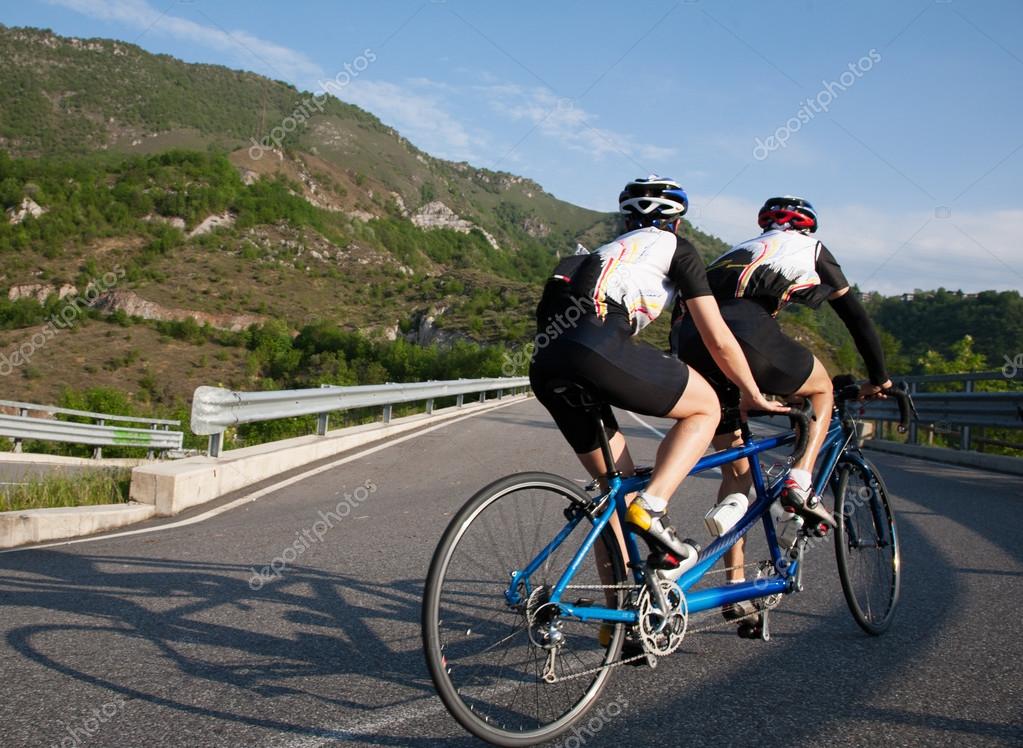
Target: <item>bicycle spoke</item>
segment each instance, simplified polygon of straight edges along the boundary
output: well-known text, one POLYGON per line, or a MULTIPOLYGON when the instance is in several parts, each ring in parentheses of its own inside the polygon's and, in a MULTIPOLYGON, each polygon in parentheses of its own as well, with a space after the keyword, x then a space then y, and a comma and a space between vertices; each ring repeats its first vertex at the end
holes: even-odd
MULTIPOLYGON (((591 704, 607 676, 608 649, 599 643, 599 622, 559 621, 556 635, 549 620, 557 621, 557 609, 545 600, 593 525, 587 517, 576 523, 559 547, 553 548, 524 583, 522 605, 509 606, 504 596, 513 571, 523 571, 567 525, 564 510, 581 499, 575 486, 531 485, 525 481, 482 501, 473 500, 451 524, 458 532, 446 553, 443 578, 435 581, 432 569, 427 594, 435 599, 437 637, 443 648, 430 667, 438 686, 448 684, 457 701, 445 700, 454 715, 481 737, 498 730, 503 735, 537 734, 591 704), (544 680, 544 672, 553 666, 554 684, 544 680), (550 659, 551 645, 556 654, 550 659)), ((615 545, 607 550, 613 557, 614 579, 601 579, 594 551, 588 551, 567 590, 603 589, 604 584, 625 585, 625 573, 615 545)), ((613 608, 625 597, 623 588, 602 595, 613 608)), ((613 538, 609 531, 597 541, 609 545, 613 538)), ((622 634, 616 629, 616 642, 622 634)))
POLYGON ((889 625, 897 601, 899 578, 897 541, 886 494, 878 478, 873 478, 856 465, 847 465, 844 469, 836 494, 841 504, 840 513, 843 518, 836 546, 841 581, 850 609, 857 621, 868 633, 879 634, 889 625))

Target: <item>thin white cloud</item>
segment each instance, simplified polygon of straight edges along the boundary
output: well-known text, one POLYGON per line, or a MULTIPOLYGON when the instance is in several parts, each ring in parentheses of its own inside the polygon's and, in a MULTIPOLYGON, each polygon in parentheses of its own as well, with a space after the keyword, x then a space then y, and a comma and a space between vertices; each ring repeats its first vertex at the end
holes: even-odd
POLYGON ((632 137, 614 130, 595 126, 598 116, 586 111, 571 100, 556 95, 548 89, 540 87, 527 87, 512 84, 476 85, 474 90, 486 98, 494 111, 510 119, 530 122, 539 133, 565 147, 599 158, 614 154, 622 155, 630 159, 656 163, 678 155, 677 148, 636 142, 632 137))
POLYGON ((431 86, 403 86, 388 82, 359 79, 351 82, 337 93, 344 99, 373 113, 397 129, 419 147, 433 155, 454 160, 480 160, 479 150, 486 144, 484 138, 469 131, 448 111, 439 93, 431 86))
POLYGON ((230 31, 221 27, 214 21, 201 23, 157 9, 143 0, 47 0, 50 4, 57 5, 100 20, 121 23, 146 33, 161 33, 231 54, 247 67, 254 68, 272 77, 303 84, 324 74, 322 68, 303 53, 239 30, 230 31))

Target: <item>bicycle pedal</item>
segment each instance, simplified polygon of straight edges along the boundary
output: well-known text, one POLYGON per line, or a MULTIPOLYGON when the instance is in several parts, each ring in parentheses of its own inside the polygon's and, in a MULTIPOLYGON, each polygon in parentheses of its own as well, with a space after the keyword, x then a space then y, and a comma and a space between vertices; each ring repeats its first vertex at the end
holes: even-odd
POLYGON ((759 626, 757 623, 749 621, 742 621, 737 628, 737 634, 740 638, 749 639, 761 639, 761 631, 759 626))

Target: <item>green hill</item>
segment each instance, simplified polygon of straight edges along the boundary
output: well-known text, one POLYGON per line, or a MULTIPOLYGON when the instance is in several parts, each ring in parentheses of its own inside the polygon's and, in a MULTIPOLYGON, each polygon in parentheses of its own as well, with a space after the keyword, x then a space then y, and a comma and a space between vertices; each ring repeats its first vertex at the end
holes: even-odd
MULTIPOLYGON (((63 386, 120 388, 140 402, 182 403, 196 385, 216 382, 241 387, 369 381, 466 372, 468 366, 500 374, 502 349, 528 342, 539 284, 560 255, 609 240, 617 230, 616 214, 588 210, 558 199, 528 178, 431 157, 364 110, 330 97, 317 100, 287 84, 220 66, 189 64, 116 40, 63 38, 45 30, 0 27, 0 206, 9 218, 0 222, 0 351, 13 351, 79 298, 94 302, 54 344, 43 346, 4 385, 8 397, 54 401, 63 386), (452 349, 450 354, 414 352, 413 346, 439 341, 452 349), (452 344, 498 346, 475 353, 452 344), (351 336, 339 341, 325 330, 351 336)), ((785 324, 823 351, 824 359, 841 362, 849 343, 827 318, 795 314, 785 324)), ((708 260, 727 249, 724 243, 687 225, 687 234, 708 260)), ((885 306, 877 312, 896 329, 913 327, 885 306)), ((645 333, 653 343, 664 344, 663 324, 645 333)))

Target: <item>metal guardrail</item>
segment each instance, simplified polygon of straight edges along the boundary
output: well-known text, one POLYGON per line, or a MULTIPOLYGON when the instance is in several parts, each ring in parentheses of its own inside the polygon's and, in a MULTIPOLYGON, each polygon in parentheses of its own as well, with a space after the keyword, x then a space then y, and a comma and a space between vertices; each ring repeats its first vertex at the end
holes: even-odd
POLYGON ((258 392, 240 392, 214 387, 201 386, 194 391, 191 415, 191 429, 196 435, 209 435, 209 456, 220 456, 223 445, 223 434, 226 429, 236 425, 317 414, 317 435, 327 434, 330 412, 356 408, 382 406, 384 422, 389 422, 396 404, 426 401, 426 412, 433 413, 435 399, 455 397, 457 407, 461 407, 467 394, 479 394, 482 402, 488 392, 498 392, 498 399, 507 391, 529 388, 528 377, 508 378, 464 379, 443 381, 338 387, 332 386, 311 389, 258 392))
MULTIPOLYGON (((910 426, 909 443, 917 443, 920 427, 925 428, 931 435, 935 433, 959 436, 959 449, 970 450, 974 441, 974 429, 1023 429, 1023 388, 994 392, 975 392, 975 383, 983 381, 1023 382, 1023 371, 1008 372, 1001 371, 906 377, 901 380, 908 383, 918 412, 918 420, 910 426), (958 392, 926 392, 928 385, 958 383, 964 388, 958 392)), ((864 403, 864 417, 879 422, 896 422, 900 419, 896 404, 888 399, 864 403)), ((982 442, 995 443, 990 440, 976 440, 982 442)))
POLYGON ((182 449, 184 435, 182 431, 171 431, 169 427, 179 425, 180 421, 98 413, 16 401, 0 400, 0 407, 18 410, 18 415, 0 415, 0 436, 14 439, 14 451, 21 453, 23 440, 27 439, 89 445, 94 447, 93 456, 98 459, 102 456, 102 446, 126 446, 147 448, 151 459, 157 450, 182 449), (72 421, 60 420, 55 416, 66 416, 91 419, 97 423, 81 423, 72 421), (109 425, 109 423, 142 424, 150 428, 109 425), (52 417, 40 417, 31 413, 41 413, 52 417))

